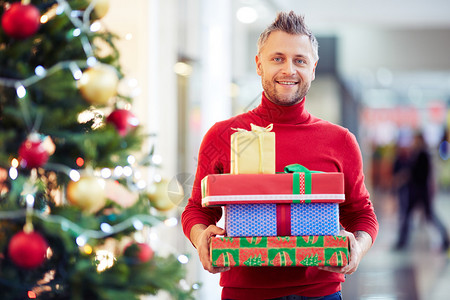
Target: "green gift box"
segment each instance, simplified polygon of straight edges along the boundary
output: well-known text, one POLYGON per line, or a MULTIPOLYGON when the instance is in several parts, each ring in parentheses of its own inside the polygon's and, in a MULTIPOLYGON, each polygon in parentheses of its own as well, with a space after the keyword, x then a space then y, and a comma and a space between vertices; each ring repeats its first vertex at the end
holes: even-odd
POLYGON ((210 253, 213 267, 247 266, 252 267, 275 266, 279 267, 298 266, 343 266, 347 265, 349 252, 348 247, 348 239, 344 236, 269 236, 267 237, 212 237, 210 247, 210 253))

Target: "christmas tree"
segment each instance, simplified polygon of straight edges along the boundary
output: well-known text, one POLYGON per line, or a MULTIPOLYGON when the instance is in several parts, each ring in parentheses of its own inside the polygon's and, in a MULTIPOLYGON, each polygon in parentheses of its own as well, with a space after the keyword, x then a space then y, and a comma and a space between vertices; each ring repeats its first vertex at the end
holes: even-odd
POLYGON ((163 210, 171 207, 157 182, 140 177, 142 168, 154 168, 152 147, 143 154, 142 145, 151 135, 146 133, 130 110, 133 98, 118 93, 117 88, 124 75, 119 64, 119 52, 115 46, 116 36, 98 25, 108 9, 108 0, 56 0, 0 1, 0 283, 1 299, 139 299, 140 295, 154 295, 163 290, 176 299, 191 299, 194 288, 184 281, 186 256, 173 253, 160 253, 151 247, 148 231, 168 220, 163 210), (156 187, 157 192, 149 192, 156 187))

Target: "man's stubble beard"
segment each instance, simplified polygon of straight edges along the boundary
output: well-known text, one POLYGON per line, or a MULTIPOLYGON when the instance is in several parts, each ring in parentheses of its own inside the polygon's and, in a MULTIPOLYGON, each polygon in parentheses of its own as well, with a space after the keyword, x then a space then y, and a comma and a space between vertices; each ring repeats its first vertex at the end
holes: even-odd
POLYGON ((294 105, 302 101, 308 92, 310 88, 310 84, 304 84, 304 82, 299 82, 299 89, 295 93, 290 95, 290 97, 281 98, 278 94, 276 90, 276 83, 268 80, 263 80, 262 85, 265 92, 267 98, 272 102, 278 105, 285 106, 289 106, 294 105))

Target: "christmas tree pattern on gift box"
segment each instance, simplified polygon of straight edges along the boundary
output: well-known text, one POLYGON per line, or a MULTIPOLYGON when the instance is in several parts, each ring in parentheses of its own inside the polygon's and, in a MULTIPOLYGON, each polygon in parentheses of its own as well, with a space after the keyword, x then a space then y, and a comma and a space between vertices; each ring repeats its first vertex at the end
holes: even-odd
POLYGON ((324 250, 322 247, 308 247, 304 248, 297 248, 296 251, 296 259, 299 263, 299 265, 306 266, 323 266, 324 264, 325 259, 324 250))
POLYGON ((267 264, 268 249, 262 248, 244 248, 240 250, 239 260, 246 266, 266 266, 267 264))

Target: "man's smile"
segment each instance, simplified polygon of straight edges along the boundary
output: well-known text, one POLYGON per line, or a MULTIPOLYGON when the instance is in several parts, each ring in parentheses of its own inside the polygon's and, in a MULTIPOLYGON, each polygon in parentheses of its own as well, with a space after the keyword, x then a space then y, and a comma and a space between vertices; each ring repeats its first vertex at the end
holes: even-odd
POLYGON ((283 81, 279 80, 281 81, 275 81, 279 84, 284 85, 294 85, 298 84, 298 81, 283 81))

